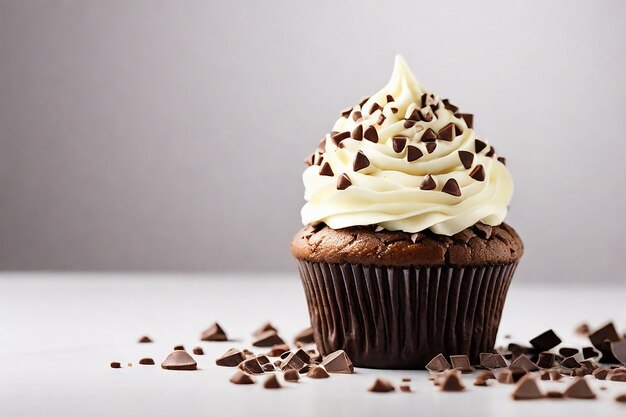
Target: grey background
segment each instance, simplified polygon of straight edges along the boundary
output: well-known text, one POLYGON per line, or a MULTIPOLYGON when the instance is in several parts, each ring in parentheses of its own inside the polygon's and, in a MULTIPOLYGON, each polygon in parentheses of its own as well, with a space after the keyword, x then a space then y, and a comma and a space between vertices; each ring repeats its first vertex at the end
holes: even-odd
POLYGON ((508 222, 518 228, 527 248, 518 279, 550 281, 624 281, 626 191, 626 1, 506 1, 438 2, 432 1, 306 2, 0 1, 0 269, 200 271, 211 270, 295 270, 288 248, 291 237, 300 226, 302 160, 334 122, 340 109, 386 84, 396 52, 402 53, 420 81, 433 91, 476 115, 476 130, 506 156, 516 187, 508 222))

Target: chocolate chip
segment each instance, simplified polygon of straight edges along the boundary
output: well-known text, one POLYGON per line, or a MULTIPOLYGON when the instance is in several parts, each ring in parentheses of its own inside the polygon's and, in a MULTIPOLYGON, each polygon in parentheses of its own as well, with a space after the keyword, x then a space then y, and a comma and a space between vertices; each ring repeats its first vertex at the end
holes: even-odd
POLYGON ((458 153, 461 162, 465 169, 467 169, 471 168, 473 162, 474 156, 474 154, 470 152, 463 150, 459 150, 458 153))
POLYGON ((473 114, 465 113, 459 113, 459 115, 465 122, 468 128, 473 128, 473 114))
POLYGON ((354 111, 352 115, 352 119, 355 121, 357 121, 362 118, 362 114, 361 111, 354 111))
POLYGON ((285 353, 290 351, 289 345, 285 344, 277 344, 271 347, 273 348, 267 353, 268 356, 273 357, 278 357, 285 353))
POLYGON ((539 335, 530 340, 530 344, 538 350, 543 351, 547 351, 555 347, 561 343, 561 339, 555 334, 553 330, 550 329, 539 335))
POLYGON ((485 155, 488 157, 492 157, 495 153, 495 149, 492 145, 492 148, 491 146, 489 150, 485 155))
POLYGON ((378 134, 376 128, 373 126, 369 126, 364 132, 364 138, 374 143, 378 143, 378 134))
POLYGON ((600 355, 599 354, 593 347, 584 347, 583 346, 582 351, 583 356, 585 359, 594 358, 600 355))
POLYGON ((218 358, 215 361, 218 366, 233 367, 238 365, 246 359, 244 353, 234 348, 228 350, 218 358))
POLYGON ((414 109, 407 119, 408 120, 414 121, 416 122, 421 120, 421 114, 419 110, 418 108, 414 109))
POLYGON ((346 173, 343 173, 338 179, 336 188, 339 190, 344 190, 351 186, 353 184, 352 183, 349 177, 346 173))
POLYGON ((173 350, 185 350, 184 346, 182 345, 177 345, 173 347, 173 350))
POLYGON ((405 120, 403 124, 403 127, 406 129, 408 129, 416 125, 416 121, 412 120, 405 120))
POLYGON ((375 102, 375 104, 374 102, 370 108, 370 112, 369 113, 371 114, 378 110, 382 110, 383 108, 382 106, 375 102))
POLYGON ((498 373, 497 378, 498 382, 505 384, 512 384, 520 380, 527 372, 520 368, 515 367, 515 368, 504 369, 498 373))
POLYGON ((387 103, 390 103, 395 101, 392 95, 388 94, 387 96, 386 94, 387 103))
POLYGON ((319 175, 324 176, 330 176, 330 177, 334 176, 334 173, 329 163, 328 162, 324 162, 320 168, 319 173, 319 175))
POLYGON ((362 151, 358 151, 355 157, 353 164, 353 170, 356 172, 360 170, 364 169, 370 166, 370 161, 362 151))
POLYGON ((386 118, 382 113, 378 116, 376 123, 379 125, 382 125, 384 122, 386 118))
POLYGON ((236 384, 254 384, 255 382, 253 378, 247 374, 240 370, 237 370, 229 380, 231 383, 236 384))
POLYGON ((307 371, 307 375, 309 378, 318 379, 322 379, 330 377, 329 373, 326 370, 323 366, 315 365, 314 364, 308 372, 307 371))
POLYGON ((439 354, 432 359, 431 359, 427 365, 425 366, 427 370, 435 372, 440 372, 451 369, 451 366, 446 359, 443 354, 439 354))
POLYGON ((251 357, 239 363, 238 368, 243 371, 249 374, 263 374, 264 372, 261 365, 256 357, 251 357))
POLYGON ((392 138, 392 144, 393 148, 396 153, 401 153, 404 149, 406 145, 407 141, 407 138, 402 136, 397 136, 392 138))
POLYGON ((359 141, 361 141, 363 138, 363 127, 360 123, 352 132, 351 135, 352 139, 359 141))
POLYGON ((349 106, 342 110, 340 113, 342 117, 347 118, 350 114, 351 113, 354 106, 349 106))
POLYGON ((203 351, 202 347, 197 346, 192 349, 192 353, 196 355, 204 355, 204 351, 203 351))
POLYGON ((297 382, 300 378, 300 376, 297 370, 293 369, 289 369, 284 372, 283 376, 285 381, 290 382, 297 382))
POLYGON ((452 141, 457 135, 456 131, 456 127, 453 123, 449 123, 441 129, 439 130, 438 134, 438 138, 441 140, 448 141, 452 141))
POLYGON ((443 372, 442 381, 439 383, 441 391, 448 391, 446 392, 455 391, 463 391, 465 388, 460 376, 460 372, 456 370, 448 370, 443 372))
POLYGON ((580 363, 576 360, 574 356, 570 356, 570 357, 564 359, 560 362, 561 366, 563 366, 572 369, 576 368, 580 368, 580 363))
POLYGON ((564 392, 564 396, 568 398, 587 399, 593 399, 597 397, 593 392, 584 378, 578 377, 568 386, 564 392))
POLYGON ((277 344, 283 344, 284 342, 282 338, 278 335, 276 331, 272 330, 269 330, 260 334, 253 341, 252 345, 258 347, 270 347, 277 344))
POLYGON ((484 142, 478 139, 476 139, 475 142, 475 151, 476 153, 480 153, 482 150, 486 148, 487 144, 484 142))
POLYGON ((363 107, 363 106, 370 98, 369 96, 365 96, 364 98, 363 96, 359 102, 359 106, 362 107, 363 107))
POLYGON ((139 364, 142 365, 155 365, 155 363, 153 359, 151 358, 142 358, 139 360, 139 364))
POLYGON ((469 176, 475 180, 481 182, 485 180, 485 171, 482 165, 478 164, 470 173, 469 176))
POLYGON ((408 162, 412 162, 422 157, 423 156, 423 152, 418 148, 414 146, 410 145, 407 148, 407 160, 408 162))
POLYGON ((263 371, 267 373, 272 372, 276 370, 274 365, 272 363, 268 363, 263 365, 262 366, 263 371))
POLYGON ((520 368, 528 372, 538 371, 539 367, 532 362, 529 358, 524 355, 520 355, 511 363, 510 368, 516 368, 514 367, 520 368))
POLYGON ((590 333, 590 329, 587 323, 581 323, 580 325, 576 327, 575 332, 575 333, 583 335, 587 335, 590 333))
POLYGON ((372 385, 368 388, 368 391, 372 392, 385 393, 395 391, 395 387, 387 380, 382 378, 376 378, 376 379, 372 385))
POLYGON ((188 353, 183 350, 175 350, 167 356, 165 360, 162 362, 161 366, 163 369, 174 370, 197 370, 197 363, 188 353))
POLYGON ((392 113, 395 114, 398 112, 398 108, 394 107, 390 107, 392 106, 389 107, 392 113))
POLYGON ((294 341, 295 342, 309 343, 313 343, 314 341, 313 337, 314 333, 313 329, 314 328, 310 327, 301 331, 295 336, 294 341))
POLYGON ((399 387, 401 392, 409 393, 411 392, 411 388, 410 384, 406 383, 401 383, 399 387))
POLYGON ((489 354, 491 353, 483 354, 481 353, 480 365, 485 368, 492 369, 498 368, 502 368, 507 366, 506 362, 503 357, 499 354, 489 354))
POLYGON ((111 362, 110 365, 111 368, 117 369, 121 368, 121 363, 119 362, 111 362))
POLYGON ((262 386, 266 389, 278 389, 282 388, 282 386, 279 382, 277 376, 274 374, 272 374, 267 376, 262 386))
POLYGON ((498 157, 497 156, 497 160, 500 162, 504 165, 506 165, 506 161, 505 157, 500 157, 502 156, 498 157))
POLYGON ((545 352, 541 352, 539 355, 538 362, 537 360, 536 365, 540 368, 551 368, 554 366, 555 356, 553 353, 545 352))
POLYGON ((441 191, 448 194, 453 196, 460 197, 461 195, 461 191, 457 181, 453 178, 450 178, 444 185, 441 191))
POLYGON ((297 351, 289 353, 284 359, 281 363, 281 370, 294 369, 299 371, 307 365, 311 364, 311 359, 307 352, 302 349, 298 349, 297 351))
POLYGON ((138 343, 152 343, 153 341, 150 337, 146 336, 142 336, 138 341, 138 343))
POLYGON ((431 154, 436 148, 437 144, 434 142, 427 142, 425 146, 428 153, 431 154))
POLYGON ((227 341, 227 336, 225 332, 217 322, 213 324, 201 334, 201 340, 206 341, 227 341))
POLYGON ((618 395, 615 399, 615 401, 622 403, 626 403, 626 393, 624 394, 618 395))
POLYGON ((470 373, 474 371, 474 368, 470 364, 469 357, 466 355, 450 355, 451 364, 452 368, 460 371, 463 373, 470 373))
POLYGON ((611 349, 614 356, 617 360, 623 364, 626 364, 626 339, 624 340, 623 340, 611 342, 611 349))
POLYGON ((338 350, 327 355, 323 360, 321 364, 328 372, 333 373, 339 373, 350 374, 354 372, 354 368, 352 363, 350 359, 346 353, 342 350, 338 350))
POLYGON ((564 357, 569 357, 574 355, 578 353, 579 351, 578 349, 574 348, 567 347, 563 347, 559 349, 559 354, 564 357))
POLYGON ((260 365, 264 365, 270 363, 270 362, 269 358, 265 355, 257 355, 256 358, 260 365))
POLYGON ((524 400, 539 399, 543 397, 543 394, 540 389, 535 378, 529 374, 520 379, 515 388, 512 394, 514 400, 524 400))
POLYGON ((447 99, 443 99, 442 102, 444 103, 444 107, 454 113, 456 113, 459 109, 458 107, 450 103, 451 102, 447 99))
POLYGON ((337 145, 339 145, 340 142, 350 137, 350 132, 346 131, 342 132, 338 132, 332 135, 331 136, 332 141, 337 145))
POLYGON ((474 226, 475 231, 478 236, 484 239, 490 239, 492 235, 493 231, 493 230, 492 226, 485 224, 481 222, 477 222, 474 226))
POLYGON ((260 334, 270 330, 277 331, 277 329, 269 322, 267 322, 253 332, 252 334, 253 336, 257 336, 260 335, 260 334))
POLYGON ((592 372, 592 375, 597 379, 601 380, 605 380, 608 375, 609 372, 608 369, 604 368, 598 368, 592 372))
POLYGON ((432 176, 429 173, 420 184, 420 189, 423 190, 434 190, 436 187, 436 183, 432 176))
POLYGON ((420 110, 421 115, 421 119, 426 122, 431 122, 434 118, 434 114, 433 110, 429 107, 427 107, 420 110))
POLYGON ((424 142, 434 142, 437 138, 437 134, 430 128, 428 128, 423 134, 421 138, 421 141, 424 142))

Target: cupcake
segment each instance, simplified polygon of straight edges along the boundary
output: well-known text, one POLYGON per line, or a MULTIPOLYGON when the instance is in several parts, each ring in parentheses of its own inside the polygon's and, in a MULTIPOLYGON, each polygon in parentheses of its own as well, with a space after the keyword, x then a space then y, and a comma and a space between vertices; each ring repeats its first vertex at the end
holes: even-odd
POLYGON ((308 166, 303 175, 306 203, 301 212, 304 228, 292 239, 291 250, 298 262, 316 342, 322 355, 341 349, 346 351, 357 367, 419 369, 437 354, 451 355, 464 354, 477 364, 480 352, 490 352, 493 348, 509 284, 523 251, 523 243, 513 228, 504 223, 514 186, 504 160, 486 140, 475 137, 472 114, 463 113, 447 99, 441 99, 417 82, 403 59, 398 55, 390 82, 377 93, 342 111, 331 132, 325 135, 314 152, 305 160, 308 166))

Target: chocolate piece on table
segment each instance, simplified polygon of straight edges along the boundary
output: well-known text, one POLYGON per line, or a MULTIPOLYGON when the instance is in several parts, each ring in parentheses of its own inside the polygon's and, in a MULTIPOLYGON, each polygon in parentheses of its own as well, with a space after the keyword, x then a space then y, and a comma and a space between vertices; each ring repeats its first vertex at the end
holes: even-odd
POLYGON ((373 392, 385 393, 393 391, 395 391, 395 387, 387 380, 382 378, 377 378, 374 382, 369 388, 368 391, 373 392))
POLYGON ((192 353, 198 355, 204 355, 204 351, 203 351, 202 347, 197 346, 192 349, 192 353))
POLYGON ((363 126, 360 124, 354 128, 351 134, 351 138, 358 141, 362 141, 363 137, 363 126))
POLYGON ((486 148, 487 144, 484 142, 478 139, 476 139, 475 142, 475 152, 478 153, 479 153, 486 148))
POLYGON ((498 372, 497 377, 498 382, 507 384, 511 384, 516 382, 520 380, 523 376, 527 374, 527 371, 521 368, 517 367, 512 368, 504 369, 498 372))
POLYGON ((281 370, 294 369, 298 371, 311 363, 311 359, 309 355, 304 350, 298 349, 297 351, 289 353, 289 355, 284 358, 281 363, 281 370))
POLYGON ((536 364, 539 368, 551 368, 554 366, 555 356, 553 353, 547 352, 541 352, 537 361, 536 364))
POLYGON ((410 393, 411 391, 411 387, 409 383, 401 383, 399 387, 401 392, 410 393))
POLYGON ((484 364, 482 359, 480 365, 486 368, 492 369, 499 368, 504 368, 508 366, 503 356, 498 353, 493 353, 488 356, 484 357, 484 364))
POLYGON ((139 360, 139 364, 142 365, 155 365, 155 363, 153 359, 151 358, 142 358, 139 360))
POLYGON ((423 152, 418 148, 414 146, 410 145, 407 148, 407 160, 408 162, 412 162, 422 157, 423 156, 423 152))
POLYGON ((274 365, 271 363, 266 363, 262 365, 262 370, 267 373, 272 372, 276 370, 274 365))
POLYGON ((438 354, 425 366, 427 370, 435 372, 440 372, 451 369, 451 366, 446 359, 443 354, 438 354))
POLYGON ((256 357, 246 359, 237 365, 239 369, 249 374, 263 374, 264 372, 261 365, 258 361, 256 357))
POLYGON ((352 183, 349 177, 346 173, 343 173, 338 179, 336 188, 339 190, 344 190, 351 186, 353 184, 352 183))
POLYGON ((540 370, 539 369, 539 367, 534 363, 526 356, 522 354, 515 359, 513 361, 509 367, 513 368, 517 367, 523 369, 528 372, 532 372, 540 370))
POLYGON ((470 152, 463 150, 459 150, 461 151, 458 151, 459 158, 464 168, 468 169, 472 166, 474 158, 474 154, 470 152))
POLYGON ((615 399, 615 401, 623 403, 626 403, 626 393, 624 394, 618 395, 615 399))
POLYGON ((403 377, 401 381, 404 382, 411 382, 412 380, 412 378, 407 377, 403 377))
POLYGON ((563 398, 564 396, 562 392, 558 391, 551 390, 546 392, 546 397, 549 398, 563 398))
POLYGON ((349 374, 354 373, 354 368, 352 363, 350 359, 346 353, 342 350, 338 350, 327 355, 323 360, 321 364, 328 372, 333 373, 342 373, 349 374))
POLYGON ((511 343, 508 345, 508 349, 512 352, 513 358, 516 358, 521 355, 525 355, 529 357, 530 358, 537 355, 538 354, 537 350, 530 346, 526 346, 515 343, 511 343))
POLYGON ((580 368, 581 366, 574 356, 571 356, 564 359, 560 362, 560 365, 569 369, 580 368))
POLYGON ((550 371, 546 370, 542 370, 540 371, 539 372, 539 376, 541 380, 550 380, 550 371))
POLYGON ((446 141, 451 141, 458 135, 456 131, 456 127, 453 123, 449 123, 441 129, 439 130, 438 135, 438 139, 446 141))
POLYGON ((323 358, 320 352, 315 349, 308 349, 307 352, 311 358, 312 362, 318 364, 316 363, 320 363, 323 359, 323 358))
POLYGON ((469 176, 475 180, 481 182, 485 180, 486 176, 484 168, 481 164, 479 164, 470 172, 469 176))
POLYGON ((580 352, 579 351, 577 348, 563 347, 559 349, 559 354, 565 358, 573 356, 580 352))
POLYGON ((369 126, 364 132, 364 139, 368 140, 374 143, 378 143, 378 134, 376 128, 373 126, 369 126))
POLYGON ((459 113, 459 115, 465 122, 468 128, 473 128, 473 114, 465 113, 459 113))
POLYGON ((146 336, 142 336, 138 341, 138 343, 152 343, 153 341, 150 337, 146 336))
POLYGON ((297 370, 293 369, 289 369, 284 372, 283 376, 285 381, 290 382, 297 382, 300 378, 300 376, 297 370))
POLYGON ((323 366, 315 365, 313 365, 307 373, 308 378, 318 379, 322 379, 330 377, 329 373, 326 370, 323 366))
POLYGON ((433 129, 429 128, 422 134, 421 139, 421 141, 424 142, 433 142, 437 139, 437 135, 433 129))
MULTIPOLYGON (((329 163, 328 162, 324 162, 321 166, 319 171, 319 175, 322 176, 330 176, 330 177, 334 176, 334 173, 329 163)), ((269 332, 273 331, 272 330, 268 330, 268 331, 261 333, 261 334, 269 332)), ((260 334, 255 336, 260 336, 260 334)))
POLYGON ((355 157, 353 164, 353 170, 356 172, 370 166, 370 162, 366 155, 361 151, 358 151, 355 157))
POLYGON ((609 370, 606 380, 617 382, 626 382, 626 369, 623 369, 625 370, 621 372, 617 372, 616 373, 617 369, 609 370))
POLYGON ((524 400, 539 399, 544 396, 539 387, 535 378, 532 375, 528 374, 521 378, 518 382, 512 394, 514 400, 524 400))
POLYGON ((395 152, 397 153, 401 153, 404 149, 406 145, 407 141, 407 138, 402 136, 396 136, 392 138, 392 146, 395 152))
POLYGON ((274 357, 278 357, 285 353, 290 351, 290 349, 288 345, 283 343, 284 344, 277 344, 273 346, 271 350, 267 353, 267 356, 274 357))
POLYGON ((595 357, 599 356, 599 353, 592 347, 583 347, 582 350, 582 354, 585 359, 595 358, 595 357))
POLYGON ((117 369, 121 368, 121 363, 119 362, 111 362, 110 365, 111 368, 117 369))
POLYGON ((477 378, 476 378, 473 384, 475 386, 488 386, 487 381, 483 379, 477 378))
MULTIPOLYGON (((485 382, 490 379, 496 379, 496 378, 493 372, 488 370, 482 372, 476 377, 476 381, 485 381, 485 382)), ((479 386, 486 386, 486 384, 482 385, 482 384, 479 386)), ((477 383, 473 384, 476 385, 476 384, 477 383)))
POLYGON ((301 368, 302 369, 298 370, 299 374, 305 374, 309 372, 312 367, 312 365, 308 364, 301 368))
POLYGON ((588 325, 588 324, 583 322, 578 326, 575 328, 574 332, 578 334, 584 335, 588 335, 590 333, 590 329, 588 325))
POLYGON ((587 370, 587 374, 591 374, 599 367, 591 360, 582 360, 584 361, 580 361, 580 365, 586 372, 587 370))
POLYGON ((173 347, 173 350, 185 350, 184 346, 182 345, 177 345, 173 347))
POLYGON ((270 363, 270 362, 269 358, 265 355, 260 354, 262 355, 256 355, 257 361, 258 361, 260 365, 262 365, 270 363))
POLYGON ((474 368, 470 364, 469 357, 466 355, 450 355, 451 364, 452 368, 460 371, 463 373, 470 373, 474 371, 474 368))
POLYGON ((213 324, 201 334, 201 340, 206 341, 227 341, 227 336, 225 332, 217 322, 213 324))
POLYGON ((611 345, 611 350, 614 356, 620 363, 625 364, 626 364, 626 339, 622 339, 622 340, 611 342, 610 347, 611 345))
POLYGON ((161 367, 168 370, 197 370, 197 363, 186 351, 182 350, 175 350, 167 356, 165 360, 162 362, 161 367))
POLYGON ((439 384, 441 391, 463 391, 465 388, 460 376, 460 372, 457 370, 448 370, 443 372, 442 378, 439 384))
POLYGON ((254 384, 255 382, 253 378, 249 375, 240 370, 237 370, 229 380, 231 383, 236 384, 254 384))
POLYGON ((224 354, 215 360, 216 365, 221 366, 230 367, 234 367, 238 365, 246 359, 244 353, 234 348, 230 348, 232 349, 227 350, 224 354))
POLYGON ((569 398, 586 399, 592 399, 597 398, 595 394, 591 389, 585 379, 578 376, 566 389, 563 393, 565 397, 569 398))
POLYGON ((530 340, 530 344, 535 348, 540 351, 548 351, 561 343, 561 339, 555 334, 553 330, 550 329, 530 340))
POLYGON ((453 178, 450 178, 444 185, 441 191, 448 194, 456 197, 460 197, 461 195, 461 191, 457 181, 453 178))
POLYGON ((258 347, 271 347, 277 344, 285 344, 284 340, 278 335, 276 331, 272 330, 267 331, 262 333, 257 336, 253 341, 252 345, 258 347))
POLYGON ((282 388, 282 386, 278 380, 277 376, 275 374, 271 374, 264 379, 263 387, 266 389, 277 389, 282 388))
POLYGON ((314 341, 313 336, 314 332, 312 327, 308 327, 297 334, 294 339, 294 342, 311 343, 315 342, 314 341))

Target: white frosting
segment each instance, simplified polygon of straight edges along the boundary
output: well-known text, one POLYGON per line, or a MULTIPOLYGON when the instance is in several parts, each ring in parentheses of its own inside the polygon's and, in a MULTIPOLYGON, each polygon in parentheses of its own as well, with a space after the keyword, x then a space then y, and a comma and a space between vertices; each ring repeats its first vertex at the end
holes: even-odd
POLYGON ((324 163, 328 163, 332 169, 334 176, 320 175, 320 165, 312 165, 305 170, 303 177, 306 203, 301 212, 304 225, 323 222, 335 229, 359 225, 377 225, 388 230, 400 230, 412 233, 429 229, 438 234, 452 235, 480 221, 490 225, 498 225, 504 220, 513 189, 512 179, 505 165, 492 156, 485 156, 491 150, 488 145, 479 153, 475 152, 475 133, 463 120, 445 107, 436 95, 432 95, 416 81, 403 58, 397 55, 392 76, 388 84, 364 103, 362 108, 357 104, 348 117, 340 117, 332 129, 336 132, 351 132, 361 123, 364 129, 374 125, 378 134, 378 143, 367 140, 343 139, 339 148, 327 135, 322 154, 324 163), (429 127, 437 133, 450 122, 462 128, 462 133, 451 141, 436 140, 436 149, 429 154, 421 137, 429 127), (405 118, 409 117, 415 108, 421 108, 423 94, 429 94, 430 99, 440 104, 432 121, 418 121, 413 127, 405 128, 405 118), (406 145, 416 146, 424 154, 418 159, 408 163, 406 146, 399 154, 392 148, 392 138, 398 135, 408 137, 406 145), (355 172, 352 163, 359 150, 371 161, 368 167, 355 172), (457 181, 462 195, 456 196, 441 191, 445 183, 452 178, 457 181), (474 156, 472 166, 466 170, 459 157, 458 150, 470 151, 474 156), (436 188, 432 190, 420 190, 420 185, 428 173, 436 181, 436 188), (474 180, 469 174, 479 164, 484 167, 485 181, 474 180), (337 189, 338 176, 348 174, 352 185, 342 190, 337 189), (375 102, 381 106, 385 119, 381 125, 377 124, 381 110, 370 111, 375 102), (357 111, 361 112, 362 120, 352 116, 357 111), (387 103, 387 95, 391 95, 394 101, 387 103))

